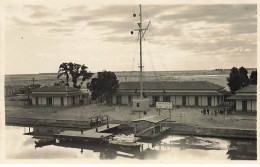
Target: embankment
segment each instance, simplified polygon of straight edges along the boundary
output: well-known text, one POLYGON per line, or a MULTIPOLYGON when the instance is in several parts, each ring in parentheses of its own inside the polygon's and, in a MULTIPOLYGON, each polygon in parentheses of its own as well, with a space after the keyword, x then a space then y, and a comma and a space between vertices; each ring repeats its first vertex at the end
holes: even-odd
POLYGON ((211 128, 201 127, 189 125, 181 123, 168 123, 168 126, 171 127, 171 131, 170 132, 171 134, 184 135, 204 136, 211 137, 230 138, 251 139, 256 139, 257 135, 257 134, 256 130, 247 129, 223 128, 217 128, 219 127, 211 128))
MULTIPOLYGON (((252 139, 256 139, 257 135, 255 134, 257 134, 256 130, 249 129, 221 128, 209 128, 190 125, 182 123, 171 122, 167 122, 167 126, 172 128, 171 129, 170 134, 183 135, 203 136, 212 137, 229 138, 252 139)), ((90 123, 89 121, 81 120, 65 120, 47 119, 25 118, 19 118, 10 116, 6 118, 6 125, 30 126, 51 126, 55 127, 74 128, 82 128, 86 129, 90 128, 90 123)), ((133 130, 133 125, 130 121, 126 121, 114 120, 110 122, 113 123, 121 124, 121 129, 124 129, 129 132, 129 131, 133 130)))

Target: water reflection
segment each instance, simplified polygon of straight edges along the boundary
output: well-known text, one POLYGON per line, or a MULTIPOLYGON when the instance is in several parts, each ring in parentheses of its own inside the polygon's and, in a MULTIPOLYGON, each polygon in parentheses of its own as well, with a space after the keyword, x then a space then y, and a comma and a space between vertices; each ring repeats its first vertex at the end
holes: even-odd
MULTIPOLYGON (((52 127, 37 127, 24 129, 23 127, 6 126, 6 148, 7 158, 47 158, 73 158, 96 159, 135 159, 148 160, 146 159, 155 160, 155 159, 162 160, 185 160, 189 159, 194 160, 225 160, 229 159, 234 160, 255 160, 257 156, 256 151, 256 140, 234 140, 202 137, 170 135, 160 139, 147 141, 138 140, 137 143, 143 144, 141 149, 130 147, 114 146, 107 143, 93 143, 81 141, 75 141, 65 140, 55 141, 51 140, 53 134, 58 133, 68 129, 64 129, 52 127), (59 155, 55 153, 59 151, 59 155)), ((124 141, 133 142, 135 139, 133 134, 116 134, 113 140, 120 141, 124 141)))

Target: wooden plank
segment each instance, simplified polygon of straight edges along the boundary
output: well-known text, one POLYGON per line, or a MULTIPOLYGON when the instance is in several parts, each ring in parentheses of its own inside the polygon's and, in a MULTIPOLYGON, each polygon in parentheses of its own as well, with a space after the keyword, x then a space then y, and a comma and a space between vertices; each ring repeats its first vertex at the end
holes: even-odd
POLYGON ((83 131, 83 133, 80 132, 82 131, 75 131, 69 130, 62 132, 59 133, 54 135, 55 138, 63 138, 80 139, 97 139, 101 139, 109 137, 113 135, 112 133, 102 133, 102 132, 107 130, 112 129, 119 126, 121 124, 109 124, 109 128, 107 128, 107 125, 104 125, 100 127, 98 127, 98 132, 96 132, 96 128, 91 129, 89 130, 83 131))

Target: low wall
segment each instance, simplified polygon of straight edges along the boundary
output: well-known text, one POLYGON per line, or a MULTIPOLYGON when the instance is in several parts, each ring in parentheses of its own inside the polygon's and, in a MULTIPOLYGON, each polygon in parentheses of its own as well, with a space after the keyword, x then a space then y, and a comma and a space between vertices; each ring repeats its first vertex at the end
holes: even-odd
POLYGON ((59 127, 76 128, 90 128, 90 124, 89 121, 68 120, 62 120, 48 119, 44 119, 26 118, 20 118, 9 116, 8 118, 7 116, 5 120, 7 125, 13 125, 30 126, 48 126, 59 127))
POLYGON ((25 103, 27 102, 23 101, 13 101, 5 100, 5 105, 8 106, 25 106, 26 104, 25 103))
POLYGON ((235 129, 217 128, 209 128, 193 126, 185 124, 177 123, 168 123, 168 126, 171 127, 171 131, 170 132, 171 134, 186 135, 202 136, 215 137, 234 138, 256 139, 257 130, 249 130, 235 129))

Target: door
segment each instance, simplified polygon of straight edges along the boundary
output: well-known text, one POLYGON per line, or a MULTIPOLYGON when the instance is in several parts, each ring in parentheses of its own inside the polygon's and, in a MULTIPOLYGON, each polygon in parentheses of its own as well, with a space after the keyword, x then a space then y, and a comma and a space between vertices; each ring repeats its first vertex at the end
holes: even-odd
POLYGON ((132 97, 130 96, 128 96, 128 103, 129 105, 132 101, 132 97))
POLYGON ((64 106, 64 98, 62 96, 61 101, 61 106, 64 106))
POLYGON ((242 111, 247 111, 247 101, 242 101, 242 111))
POLYGON ((52 98, 47 98, 47 105, 50 106, 52 105, 52 98))
POLYGON ((72 97, 72 104, 75 105, 75 97, 72 97))
POLYGON ((186 96, 182 96, 182 105, 185 106, 186 106, 186 96))
POLYGON ((199 104, 198 100, 198 96, 195 96, 195 106, 198 106, 199 104))
POLYGON ((153 103, 155 106, 156 102, 160 101, 159 100, 159 96, 153 96, 153 103))
POLYGON ((211 106, 211 96, 208 96, 208 106, 211 106))
POLYGON ((38 105, 38 97, 35 97, 35 104, 38 105))

